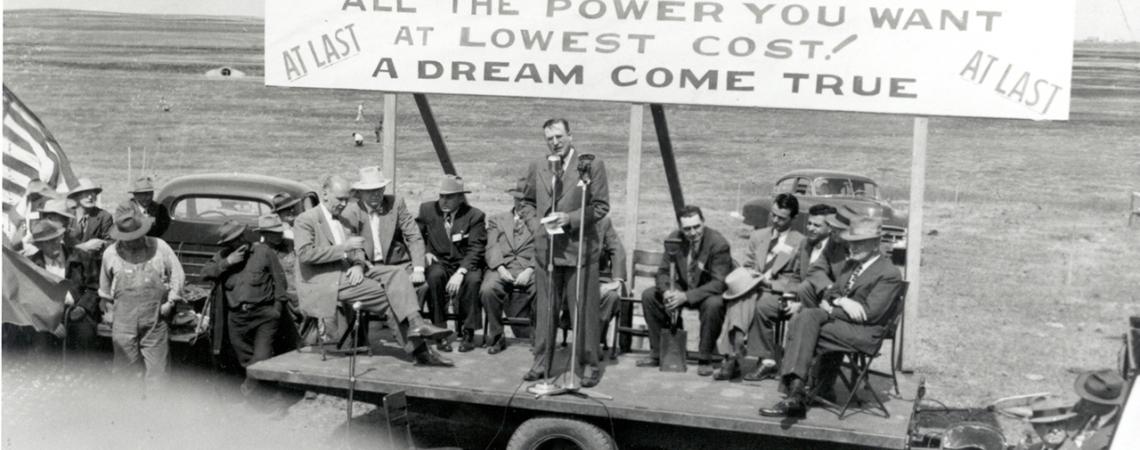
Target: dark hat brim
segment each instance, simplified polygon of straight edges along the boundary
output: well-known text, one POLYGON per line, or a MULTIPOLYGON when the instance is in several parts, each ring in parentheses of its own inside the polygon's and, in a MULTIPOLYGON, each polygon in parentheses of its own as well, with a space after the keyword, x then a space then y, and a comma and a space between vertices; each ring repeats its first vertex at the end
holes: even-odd
POLYGON ((110 235, 113 240, 120 241, 128 241, 137 239, 146 235, 149 231, 154 221, 152 217, 143 216, 139 218, 141 224, 139 228, 133 231, 127 232, 121 231, 117 226, 113 226, 110 231, 110 235))
POLYGON ((242 236, 247 229, 247 227, 240 227, 223 236, 217 243, 219 245, 232 241, 242 236))
POLYGON ((286 229, 284 225, 280 224, 270 227, 260 227, 256 228, 256 232, 270 232, 283 233, 286 229))
POLYGON ((62 228, 57 228, 50 234, 45 236, 41 236, 37 237, 33 236, 32 242, 42 242, 47 241, 58 238, 64 234, 65 230, 62 228))
POLYGON ((292 198, 292 199, 280 205, 274 206, 274 211, 275 213, 292 207, 301 202, 301 198, 292 198))
POLYGON ((1080 374, 1077 378, 1074 385, 1075 393, 1084 400, 1095 403, 1105 405, 1119 405, 1123 404, 1125 390, 1122 385, 1122 388, 1115 399, 1106 399, 1097 396, 1088 391, 1086 386, 1088 379, 1099 371, 1091 371, 1080 374))

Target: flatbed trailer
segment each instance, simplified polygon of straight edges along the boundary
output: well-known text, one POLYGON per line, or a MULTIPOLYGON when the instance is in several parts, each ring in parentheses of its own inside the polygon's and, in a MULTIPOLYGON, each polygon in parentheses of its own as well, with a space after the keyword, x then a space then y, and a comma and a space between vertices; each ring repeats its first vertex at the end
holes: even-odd
MULTIPOLYGON (((516 341, 502 353, 489 355, 481 348, 469 353, 452 353, 445 355, 455 361, 455 368, 416 367, 394 347, 384 347, 372 356, 357 356, 355 391, 357 399, 376 402, 386 394, 405 392, 411 410, 416 410, 416 402, 451 402, 500 412, 507 406, 512 416, 521 418, 560 417, 591 423, 606 432, 616 434, 617 442, 625 446, 637 435, 663 438, 673 448, 889 448, 906 449, 916 383, 908 377, 899 375, 900 396, 882 396, 891 415, 883 418, 881 412, 861 411, 840 420, 835 412, 819 407, 811 409, 806 419, 793 421, 760 417, 757 409, 780 401, 775 380, 756 383, 718 381, 696 375, 694 366, 685 373, 673 373, 634 366, 638 353, 626 354, 606 363, 603 381, 592 390, 613 396, 612 400, 585 399, 569 395, 536 398, 525 390, 531 383, 520 380, 531 364, 530 346, 524 341, 516 341)), ((257 363, 247 369, 251 377, 303 389, 343 395, 349 387, 349 364, 346 356, 330 357, 324 361, 319 353, 291 352, 257 363)), ((891 388, 890 378, 877 376, 871 382, 880 393, 891 388)), ((509 437, 514 429, 507 429, 504 435, 509 437)))

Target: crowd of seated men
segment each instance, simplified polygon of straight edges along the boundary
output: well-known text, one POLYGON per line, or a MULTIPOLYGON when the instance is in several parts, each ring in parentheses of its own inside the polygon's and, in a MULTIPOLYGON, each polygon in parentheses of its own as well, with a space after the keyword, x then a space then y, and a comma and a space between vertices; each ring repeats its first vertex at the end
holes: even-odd
MULTIPOLYGON (((528 187, 524 178, 504 191, 514 201, 512 209, 489 217, 468 202, 463 178, 451 174, 440 177, 435 198, 418 205, 414 216, 402 198, 386 190, 389 182, 378 167, 362 167, 355 182, 333 174, 322 178, 317 202, 280 194, 273 199, 274 213, 260 218, 256 227, 230 220, 223 225, 217 242, 221 249, 202 269, 202 279, 213 282, 214 352, 231 351, 243 368, 299 344, 301 336, 293 323, 315 323, 316 344, 337 341, 329 324, 348 312, 371 312, 386 319, 398 342, 419 366, 453 366, 443 353, 472 351, 482 346, 492 356, 507 348, 506 326, 515 337, 532 338, 540 288, 537 245, 541 232, 523 201, 528 187), (486 323, 482 340, 475 338, 486 323)), ((653 285, 639 293, 649 337, 649 353, 635 363, 640 367, 660 366, 662 329, 676 325, 681 309, 695 309, 699 315, 698 375, 720 381, 741 378, 747 381, 778 380, 788 394, 785 400, 760 412, 769 416, 803 416, 808 403, 806 382, 817 380, 824 396, 836 362, 825 360, 812 369, 817 354, 829 349, 868 346, 883 333, 894 292, 901 281, 898 270, 879 253, 880 221, 820 204, 809 209, 805 236, 790 226, 801 209, 795 195, 784 193, 775 197, 768 226, 751 232, 742 261, 734 261, 728 239, 707 225, 701 208, 687 205, 679 213, 679 227, 665 239, 665 255, 653 285), (787 323, 785 343, 777 337, 776 326, 787 323), (746 356, 756 357, 756 365, 746 368, 746 356)), ((76 282, 67 296, 69 345, 78 350, 92 348, 98 321, 111 322, 116 368, 144 364, 148 380, 161 381, 165 372, 167 331, 163 318, 169 316, 184 279, 175 255, 160 238, 171 216, 153 200, 154 183, 145 177, 132 184, 132 200, 109 213, 95 205, 101 188, 85 178, 65 199, 49 198, 34 203, 40 219, 29 222, 21 252, 49 272, 76 282)), ((596 222, 601 270, 597 322, 584 327, 606 330, 626 289, 626 253, 608 216, 596 222)), ((558 317, 556 327, 571 328, 565 310, 558 317)))

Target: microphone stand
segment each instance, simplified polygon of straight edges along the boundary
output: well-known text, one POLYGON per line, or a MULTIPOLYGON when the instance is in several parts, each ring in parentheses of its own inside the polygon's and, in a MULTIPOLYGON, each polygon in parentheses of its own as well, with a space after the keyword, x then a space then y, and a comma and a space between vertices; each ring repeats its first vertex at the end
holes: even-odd
MULTIPOLYGON (((551 376, 558 324, 558 314, 561 308, 556 307, 558 297, 555 293, 554 260, 554 251, 555 235, 547 232, 549 249, 547 269, 547 282, 549 297, 547 304, 549 308, 550 325, 547 335, 545 354, 544 380, 535 383, 528 387, 527 391, 538 398, 548 395, 555 395, 565 392, 562 386, 558 385, 551 376)), ((552 195, 551 214, 557 212, 557 201, 559 197, 559 171, 554 169, 551 181, 552 195)))

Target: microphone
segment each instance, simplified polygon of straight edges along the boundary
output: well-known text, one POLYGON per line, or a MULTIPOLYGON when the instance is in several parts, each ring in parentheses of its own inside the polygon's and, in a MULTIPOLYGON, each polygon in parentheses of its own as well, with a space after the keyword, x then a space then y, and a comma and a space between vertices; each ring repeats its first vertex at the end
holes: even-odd
POLYGON ((577 170, 578 170, 580 179, 587 184, 591 182, 590 174, 590 170, 592 162, 595 158, 595 155, 589 154, 581 154, 579 158, 577 170))
POLYGON ((556 175, 561 176, 563 172, 563 167, 561 157, 555 154, 550 154, 547 159, 549 170, 556 175))

